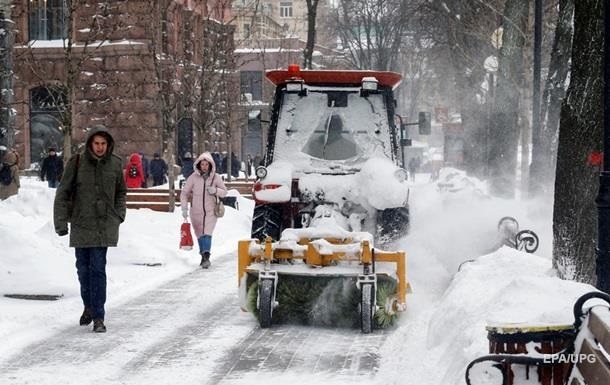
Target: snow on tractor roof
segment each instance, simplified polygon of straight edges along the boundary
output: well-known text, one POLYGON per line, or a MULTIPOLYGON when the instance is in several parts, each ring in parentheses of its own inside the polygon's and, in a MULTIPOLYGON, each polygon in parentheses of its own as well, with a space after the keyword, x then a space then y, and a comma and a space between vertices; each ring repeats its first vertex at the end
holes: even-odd
POLYGON ((279 85, 291 80, 302 79, 305 84, 336 85, 360 85, 365 78, 375 78, 380 86, 395 88, 400 84, 402 77, 400 74, 394 72, 378 71, 356 71, 344 70, 340 71, 320 70, 300 70, 298 67, 287 70, 274 70, 266 72, 266 76, 274 85, 279 85))

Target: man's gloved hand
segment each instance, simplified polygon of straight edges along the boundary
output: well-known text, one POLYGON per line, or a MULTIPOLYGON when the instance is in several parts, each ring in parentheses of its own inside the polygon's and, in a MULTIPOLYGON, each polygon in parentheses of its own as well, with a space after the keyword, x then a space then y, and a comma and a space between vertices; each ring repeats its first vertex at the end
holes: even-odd
POLYGON ((216 187, 212 186, 208 186, 207 188, 207 192, 212 195, 216 193, 216 187))
POLYGON ((58 235, 59 236, 64 236, 68 234, 68 230, 67 229, 64 229, 60 230, 56 231, 56 232, 58 235))
POLYGON ((184 219, 187 219, 188 215, 188 208, 182 208, 182 215, 184 219))

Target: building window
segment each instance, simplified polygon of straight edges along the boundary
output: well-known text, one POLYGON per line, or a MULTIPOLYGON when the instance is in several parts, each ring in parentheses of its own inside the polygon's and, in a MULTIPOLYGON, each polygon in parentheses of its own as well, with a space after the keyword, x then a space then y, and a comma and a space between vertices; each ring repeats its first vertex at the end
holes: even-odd
POLYGON ((292 3, 293 2, 281 2, 280 5, 280 17, 284 18, 291 17, 293 16, 292 3))
POLYGON ((65 39, 67 36, 67 27, 66 23, 67 11, 66 0, 29 0, 29 40, 48 40, 65 39))
POLYGON ((248 94, 252 94, 252 99, 258 101, 262 100, 262 85, 263 75, 262 71, 240 71, 240 78, 241 92, 243 95, 248 94))
POLYGON ((244 24, 243 27, 243 35, 245 39, 249 38, 251 33, 250 24, 244 24))

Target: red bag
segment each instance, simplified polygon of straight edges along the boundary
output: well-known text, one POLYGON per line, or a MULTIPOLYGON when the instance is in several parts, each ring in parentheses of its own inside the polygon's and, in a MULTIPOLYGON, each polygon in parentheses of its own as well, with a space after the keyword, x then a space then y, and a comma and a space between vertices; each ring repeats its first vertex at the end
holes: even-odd
POLYGON ((182 250, 192 250, 193 246, 193 239, 191 233, 191 227, 189 222, 185 221, 181 226, 180 233, 181 235, 179 248, 182 250))

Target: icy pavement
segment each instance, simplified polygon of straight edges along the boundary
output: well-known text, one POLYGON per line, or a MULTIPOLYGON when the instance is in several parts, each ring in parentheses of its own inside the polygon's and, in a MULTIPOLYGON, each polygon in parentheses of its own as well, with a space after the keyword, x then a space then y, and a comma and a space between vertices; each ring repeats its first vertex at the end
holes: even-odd
POLYGON ((270 329, 260 329, 254 317, 239 310, 234 279, 225 273, 235 262, 235 255, 226 255, 217 259, 210 270, 196 270, 107 311, 108 334, 91 333, 91 326, 81 327, 76 324, 79 314, 74 315, 75 325, 28 347, 16 355, 0 362, 0 384, 165 384, 169 383, 188 384, 246 383, 254 376, 273 378, 315 378, 352 383, 373 379, 379 364, 379 350, 386 338, 387 333, 380 331, 364 336, 359 330, 323 329, 292 326, 274 326, 270 329))

